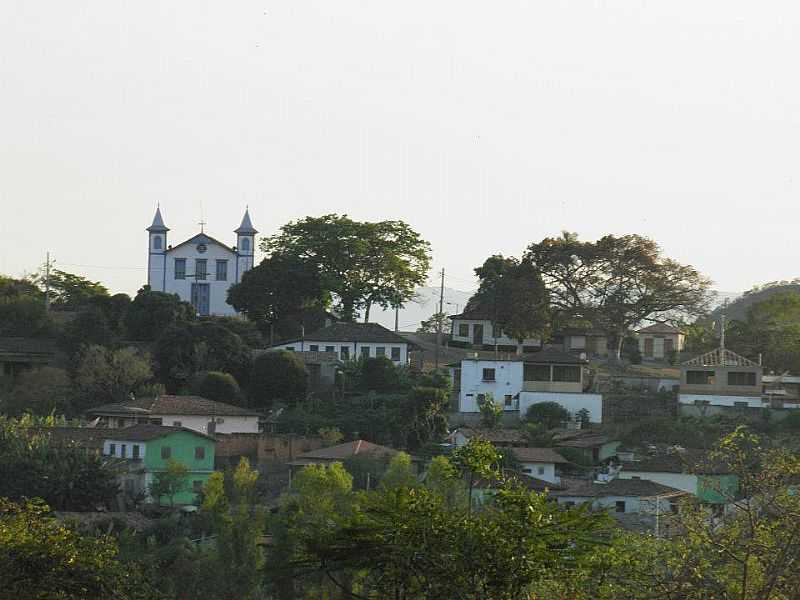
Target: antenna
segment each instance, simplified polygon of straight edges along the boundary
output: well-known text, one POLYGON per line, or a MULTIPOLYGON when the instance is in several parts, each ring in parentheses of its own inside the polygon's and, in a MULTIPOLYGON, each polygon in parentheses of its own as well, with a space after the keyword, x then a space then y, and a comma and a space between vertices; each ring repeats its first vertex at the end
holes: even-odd
POLYGON ((198 224, 201 226, 201 233, 204 233, 204 227, 206 223, 206 222, 204 218, 204 211, 203 202, 201 201, 200 211, 201 213, 201 219, 198 224))

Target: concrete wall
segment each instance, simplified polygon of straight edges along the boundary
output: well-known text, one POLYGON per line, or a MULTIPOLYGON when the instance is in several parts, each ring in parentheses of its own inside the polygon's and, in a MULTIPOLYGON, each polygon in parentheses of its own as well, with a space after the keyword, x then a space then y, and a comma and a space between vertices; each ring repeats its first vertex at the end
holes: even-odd
POLYGON ((497 361, 466 359, 461 362, 461 387, 459 397, 459 412, 479 412, 478 403, 478 395, 492 393, 495 403, 504 404, 505 395, 513 396, 521 392, 522 384, 523 363, 516 361, 497 361), (485 369, 495 369, 495 381, 483 381, 483 371, 485 369))
POLYGON ((299 352, 313 351, 330 352, 336 352, 341 360, 355 360, 363 356, 362 349, 368 350, 370 359, 378 356, 379 349, 383 350, 385 357, 392 360, 391 348, 400 348, 400 359, 392 361, 399 365, 404 365, 408 363, 409 356, 407 343, 389 343, 341 342, 324 342, 307 339, 274 346, 269 350, 289 350, 299 352), (342 357, 342 348, 346 348, 349 355, 346 359, 342 357), (316 350, 311 348, 316 345, 316 350))
POLYGON ((698 476, 691 474, 679 473, 654 472, 627 470, 624 468, 617 476, 621 479, 633 479, 638 478, 644 480, 651 481, 696 495, 698 487, 698 476))
POLYGON ((762 367, 732 366, 683 366, 681 370, 680 393, 689 395, 694 394, 728 396, 760 396, 762 392, 762 367), (728 374, 733 372, 746 373, 753 373, 755 377, 755 384, 751 386, 747 385, 728 385, 728 374), (710 371, 714 373, 713 383, 705 384, 687 383, 688 374, 692 371, 710 371))
POLYGON ((589 412, 589 418, 591 423, 602 423, 603 411, 603 399, 601 394, 529 392, 524 391, 520 393, 519 413, 522 418, 525 415, 527 410, 531 405, 545 402, 556 402, 570 412, 573 416, 582 409, 586 408, 589 412))
MULTIPOLYGON (((161 419, 161 424, 167 426, 180 426, 203 433, 208 434, 208 425, 212 418, 217 422, 216 432, 221 433, 259 433, 259 416, 220 416, 214 417, 203 415, 150 415, 145 418, 150 422, 161 419)), ((134 426, 143 417, 113 417, 101 417, 110 429, 134 426)))
POLYGON ((663 360, 669 358, 665 349, 665 340, 671 339, 673 344, 673 350, 679 352, 683 350, 683 341, 685 336, 681 334, 659 334, 646 333, 638 335, 639 350, 644 360, 663 360), (646 338, 653 340, 653 353, 650 357, 645 355, 646 338))
POLYGON ((678 398, 679 404, 686 405, 691 405, 702 404, 708 402, 709 406, 728 407, 737 407, 737 403, 745 403, 747 408, 754 408, 769 407, 769 403, 764 403, 761 396, 721 395, 680 393, 678 398))
MULTIPOLYGON (((452 340, 458 342, 473 344, 475 327, 477 325, 483 326, 483 335, 481 343, 484 345, 489 345, 514 346, 518 346, 518 340, 507 337, 501 330, 495 342, 494 335, 494 328, 491 320, 486 320, 454 319, 452 322, 452 340), (463 336, 459 335, 459 324, 464 324, 468 326, 468 336, 463 336)), ((530 338, 523 341, 523 346, 528 346, 541 347, 541 340, 537 338, 530 338)))
POLYGON ((554 463, 528 462, 521 463, 522 471, 530 476, 552 483, 560 483, 560 478, 556 476, 554 463))

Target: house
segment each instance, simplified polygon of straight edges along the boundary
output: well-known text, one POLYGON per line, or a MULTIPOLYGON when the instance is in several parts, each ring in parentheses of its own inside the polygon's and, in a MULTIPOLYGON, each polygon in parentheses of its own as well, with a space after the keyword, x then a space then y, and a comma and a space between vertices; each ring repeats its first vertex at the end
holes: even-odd
POLYGON ((524 431, 517 429, 502 428, 492 429, 464 426, 456 429, 449 434, 447 438, 448 442, 458 447, 468 444, 470 439, 480 439, 491 443, 499 448, 517 446, 523 446, 527 445, 527 438, 524 431))
POLYGON ((337 462, 343 462, 348 459, 358 456, 368 456, 375 459, 388 461, 399 452, 391 448, 359 439, 333 446, 321 448, 304 453, 296 457, 296 459, 288 463, 293 467, 300 468, 312 464, 325 466, 337 462))
POLYGON ((479 405, 489 394, 507 411, 519 411, 519 416, 524 416, 529 406, 544 402, 556 402, 574 415, 584 409, 589 412, 589 422, 602 423, 602 395, 583 391, 590 385, 588 374, 588 361, 576 355, 551 349, 530 354, 520 355, 508 355, 503 358, 488 358, 477 356, 465 358, 458 364, 451 365, 451 376, 457 391, 459 411, 465 413, 479 413, 479 405))
POLYGON ((549 494, 561 506, 572 506, 590 503, 593 510, 608 510, 613 517, 628 514, 643 514, 669 513, 675 510, 675 502, 686 494, 679 489, 646 480, 622 479, 616 478, 606 482, 572 479, 568 480, 564 478, 561 489, 552 489, 549 494))
POLYGON ((240 225, 234 232, 236 236, 236 245, 231 247, 205 233, 201 223, 201 232, 175 246, 168 245, 168 229, 165 225, 159 207, 156 211, 152 224, 148 228, 148 242, 147 283, 152 290, 178 295, 183 301, 192 303, 199 316, 215 315, 232 316, 238 314, 227 301, 228 288, 232 285, 240 282, 243 274, 253 267, 256 229, 252 225, 248 209, 246 210, 240 225))
POLYGON ((608 343, 609 345, 608 335, 602 330, 590 328, 565 328, 557 331, 552 335, 551 345, 555 348, 566 352, 580 355, 584 354, 589 357, 598 357, 603 358, 609 355, 608 343))
POLYGON ((252 410, 196 396, 161 395, 154 398, 138 399, 96 407, 87 411, 87 416, 98 420, 98 426, 113 428, 123 428, 138 424, 153 424, 187 428, 204 434, 249 432, 258 434, 260 413, 252 410))
POLYGON ((47 366, 55 362, 58 354, 56 339, 47 339, 16 337, 0 337, 0 377, 14 378, 23 371, 36 367, 47 366))
POLYGON ((669 360, 674 354, 682 351, 684 347, 685 335, 681 330, 673 326, 662 323, 657 323, 640 329, 636 332, 639 346, 639 350, 643 359, 648 360, 669 360))
POLYGON ((322 444, 322 439, 318 437, 307 437, 293 434, 255 433, 243 433, 223 434, 217 433, 215 437, 216 441, 216 469, 223 469, 229 467, 236 467, 243 457, 248 459, 252 465, 262 466, 268 463, 279 463, 283 464, 294 460, 298 455, 320 448, 322 444))
POLYGON ((106 430, 102 455, 122 459, 126 468, 120 473, 120 483, 123 491, 130 498, 142 497, 158 503, 193 504, 197 502, 197 496, 214 470, 215 452, 215 439, 190 429, 149 424, 140 424, 120 429, 106 430), (158 474, 167 471, 169 461, 177 461, 188 468, 186 487, 171 499, 165 498, 155 499, 150 497, 150 488, 158 474))
POLYGON ((560 484, 560 477, 556 471, 557 465, 567 464, 569 462, 551 448, 529 447, 515 447, 510 450, 514 457, 520 464, 522 473, 551 484, 560 484))
POLYGON ((678 401, 681 414, 696 416, 706 416, 734 410, 745 411, 759 410, 770 406, 769 400, 764 397, 762 379, 763 369, 759 364, 722 347, 681 364, 681 376, 678 401))
POLYGON ((494 319, 488 311, 477 309, 450 316, 451 322, 451 344, 466 347, 482 349, 492 349, 496 347, 501 351, 520 352, 534 352, 541 349, 542 343, 540 339, 536 338, 524 339, 520 345, 519 340, 509 337, 504 332, 501 324, 495 324, 494 319))
POLYGON ((408 364, 410 343, 403 337, 376 323, 339 322, 319 329, 301 339, 292 340, 271 346, 269 350, 285 350, 297 352, 315 352, 336 353, 341 361, 355 360, 362 358, 386 357, 399 366, 408 364))
POLYGON ((700 450, 684 450, 644 458, 639 461, 627 461, 622 463, 622 468, 618 475, 619 480, 637 480, 650 481, 686 492, 709 504, 727 504, 738 489, 738 480, 725 465, 712 462, 707 459, 707 452, 700 450))
POLYGON ((606 461, 616 456, 617 450, 621 442, 603 434, 590 430, 583 429, 579 430, 565 430, 554 433, 553 438, 554 449, 571 449, 575 452, 587 463, 598 464, 606 461))

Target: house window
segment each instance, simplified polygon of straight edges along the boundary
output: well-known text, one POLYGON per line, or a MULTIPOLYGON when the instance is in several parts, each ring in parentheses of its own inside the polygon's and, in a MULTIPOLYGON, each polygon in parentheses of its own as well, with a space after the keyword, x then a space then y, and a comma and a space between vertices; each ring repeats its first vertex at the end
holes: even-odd
POLYGON ((205 458, 205 447, 199 446, 201 447, 195 447, 195 459, 198 460, 204 460, 205 458))
POLYGON ((227 281, 228 265, 228 260, 216 260, 216 281, 227 281))
POLYGON ((495 369, 493 368, 484 368, 482 371, 482 377, 483 381, 495 381, 495 369))
POLYGON ((362 358, 366 358, 365 359, 370 357, 370 347, 366 346, 362 346, 361 349, 361 354, 362 358))
POLYGON ((376 347, 376 357, 385 357, 386 353, 386 348, 384 347, 376 347))
POLYGON ((154 236, 153 241, 153 248, 157 250, 163 249, 162 248, 162 240, 161 236, 154 236))
POLYGON ((349 360, 349 347, 343 345, 340 349, 340 359, 344 361, 349 360))
POLYGON ((624 501, 616 501, 615 504, 615 511, 618 513, 625 513, 626 511, 626 502, 624 501))
POLYGON ((531 381, 550 382, 550 365, 530 364, 524 364, 523 371, 523 377, 524 381, 531 381))
POLYGON ((162 459, 166 460, 171 458, 171 447, 166 446, 162 446, 160 454, 162 459))
POLYGON ((335 350, 335 346, 325 346, 325 352, 331 353, 335 353, 336 349, 335 350))
POLYGON ((250 250, 250 239, 246 237, 242 238, 240 246, 241 246, 241 250, 244 252, 249 252, 250 250))
POLYGON ((203 481, 201 480, 193 480, 192 485, 194 493, 198 493, 202 491, 203 487, 203 481))
POLYGON ((739 408, 748 408, 748 402, 744 401, 735 401, 734 403, 734 407, 739 408))
POLYGON ((553 368, 553 382, 581 382, 581 368, 577 366, 554 365, 553 368))
POLYGON ((506 408, 511 408, 513 405, 513 395, 509 394, 508 394, 504 396, 504 404, 506 408))
POLYGON ((469 336, 469 325, 467 324, 459 324, 458 329, 458 336, 460 337, 464 337, 468 338, 469 336))
POLYGON ((112 443, 109 446, 109 455, 111 456, 115 456, 116 454, 116 444, 112 443))
POLYGON ((756 372, 730 372, 727 374, 728 378, 728 385, 735 386, 756 386, 756 372))
POLYGON ((174 278, 177 280, 184 280, 186 277, 186 258, 176 258, 174 261, 174 278))
POLYGON ((309 347, 309 351, 314 352, 318 352, 319 350, 319 346, 317 345, 310 345, 309 347))
POLYGON ((539 466, 538 465, 537 470, 538 475, 544 475, 545 473, 545 469, 543 466, 539 466))
POLYGON ((207 280, 207 259, 196 259, 195 264, 195 276, 196 280, 207 280))
POLYGON ((397 362, 401 360, 401 348, 399 347, 392 347, 391 350, 391 360, 397 362))
POLYGON ((715 371, 693 371, 691 370, 686 372, 686 383, 692 385, 713 385, 715 381, 715 371))
POLYGON ((136 459, 140 458, 140 447, 137 443, 132 446, 132 456, 135 460, 136 459))
POLYGON ((172 426, 175 427, 182 427, 182 422, 180 421, 173 421, 172 426))
POLYGON ((126 458, 127 450, 127 445, 125 444, 121 444, 120 448, 121 450, 121 454, 119 455, 123 458, 126 458))

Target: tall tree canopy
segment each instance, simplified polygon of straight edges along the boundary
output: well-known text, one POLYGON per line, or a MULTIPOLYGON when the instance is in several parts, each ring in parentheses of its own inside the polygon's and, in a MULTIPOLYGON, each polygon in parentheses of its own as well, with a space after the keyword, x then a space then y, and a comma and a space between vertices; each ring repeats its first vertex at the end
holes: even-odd
POLYGON ((178 295, 155 291, 151 290, 149 286, 145 286, 138 291, 136 296, 130 304, 125 315, 125 325, 129 338, 133 340, 154 341, 170 326, 177 323, 183 323, 193 320, 195 316, 195 311, 191 304, 181 301, 178 295))
POLYGON ((46 311, 44 303, 44 296, 34 283, 28 280, 11 278, 0 275, 0 337, 45 337, 53 333, 54 326, 46 311))
POLYGON ((354 320, 363 309, 365 320, 369 319, 370 309, 374 304, 384 308, 400 306, 412 297, 416 288, 425 283, 430 266, 430 244, 403 221, 357 222, 344 215, 330 214, 319 217, 310 217, 284 225, 279 234, 262 240, 261 249, 270 256, 293 256, 311 265, 320 275, 322 288, 335 294, 344 320, 354 320))
POLYGON ((551 305, 567 318, 582 318, 605 330, 617 340, 617 357, 619 357, 624 334, 631 328, 643 322, 668 322, 705 312, 710 298, 710 280, 692 267, 663 256, 657 244, 648 238, 636 234, 617 237, 609 234, 596 242, 581 242, 576 234, 565 232, 560 238, 547 238, 528 247, 524 257, 540 274, 550 294, 551 305))
MULTIPOLYGON (((49 279, 49 284, 51 305, 55 308, 73 310, 86 305, 94 298, 109 296, 108 290, 101 283, 92 281, 84 277, 55 269, 50 272, 49 279)), ((45 274, 41 272, 33 279, 43 290, 47 282, 45 274)))

